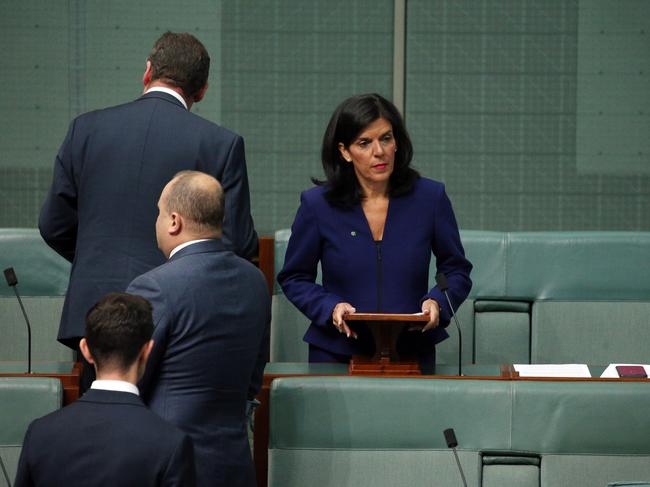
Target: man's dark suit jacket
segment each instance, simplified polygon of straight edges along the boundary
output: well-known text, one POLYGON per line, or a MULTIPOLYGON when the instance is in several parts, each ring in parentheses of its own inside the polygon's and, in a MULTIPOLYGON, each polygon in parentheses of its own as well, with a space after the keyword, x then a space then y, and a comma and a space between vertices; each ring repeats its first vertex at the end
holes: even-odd
POLYGON ((167 263, 135 279, 126 291, 143 296, 152 303, 154 320, 154 344, 140 388, 145 402, 152 410, 190 435, 194 443, 197 477, 197 485, 229 487, 251 487, 255 485, 255 476, 247 437, 245 412, 247 399, 252 399, 259 390, 267 355, 270 314, 270 298, 262 273, 250 263, 225 250, 220 240, 210 240, 192 244, 173 255, 167 263))
POLYGON ((133 278, 163 263, 165 259, 157 247, 155 233, 158 199, 163 188, 177 172, 188 169, 201 171, 216 177, 221 183, 225 192, 224 244, 246 259, 257 253, 257 239, 250 214, 249 192, 243 142, 240 136, 187 111, 174 96, 160 92, 151 92, 130 103, 85 114, 74 120, 55 160, 53 182, 40 214, 39 228, 44 239, 52 248, 72 263, 71 275, 58 335, 59 341, 74 348, 84 333, 84 317, 89 308, 108 292, 123 291, 133 278))
POLYGON ((195 475, 191 440, 183 433, 148 410, 137 395, 126 392, 90 389, 79 400, 64 408, 32 422, 26 433, 14 487, 107 486, 137 487, 152 486, 195 486, 195 475))

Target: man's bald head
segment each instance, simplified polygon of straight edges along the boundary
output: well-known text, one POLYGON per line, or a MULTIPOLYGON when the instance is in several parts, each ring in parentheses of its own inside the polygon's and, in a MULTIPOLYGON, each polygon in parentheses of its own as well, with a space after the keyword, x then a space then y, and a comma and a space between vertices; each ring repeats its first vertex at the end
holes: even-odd
POLYGON ((213 176, 197 171, 187 171, 178 172, 171 181, 165 187, 161 196, 160 202, 168 214, 177 213, 183 217, 187 231, 201 238, 220 237, 224 215, 224 194, 221 185, 213 176))

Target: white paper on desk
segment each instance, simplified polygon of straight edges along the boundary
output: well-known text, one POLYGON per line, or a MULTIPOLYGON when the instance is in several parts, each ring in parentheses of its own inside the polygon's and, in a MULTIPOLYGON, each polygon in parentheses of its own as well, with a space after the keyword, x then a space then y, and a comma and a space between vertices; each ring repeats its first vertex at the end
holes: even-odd
POLYGON ((604 378, 619 378, 619 374, 617 370, 616 371, 616 366, 625 366, 636 365, 644 367, 646 373, 650 378, 650 365, 638 364, 625 364, 618 363, 614 364, 610 364, 599 377, 604 378))
POLYGON ((518 372, 520 377, 547 377, 570 378, 590 378, 591 374, 587 365, 585 364, 514 364, 513 367, 518 372))

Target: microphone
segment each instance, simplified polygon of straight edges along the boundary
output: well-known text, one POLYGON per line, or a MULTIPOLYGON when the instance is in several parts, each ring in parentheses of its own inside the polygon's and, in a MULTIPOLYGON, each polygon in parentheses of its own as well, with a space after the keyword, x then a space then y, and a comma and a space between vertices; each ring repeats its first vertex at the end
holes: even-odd
POLYGON ((444 273, 438 273, 435 277, 437 286, 444 294, 446 298, 448 304, 458 332, 459 341, 458 354, 458 375, 461 376, 462 374, 462 338, 461 329, 453 307, 448 294, 448 282, 446 277, 444 273))
POLYGON ((464 473, 457 454, 456 449, 458 445, 454 430, 453 428, 449 428, 443 431, 448 448, 451 448, 454 454, 464 487, 467 487, 467 483, 465 478, 464 473))
POLYGON ((28 338, 28 373, 31 374, 32 373, 31 368, 31 329, 30 323, 21 299, 16 286, 18 282, 14 269, 11 267, 4 270, 4 275, 7 282, 8 286, 13 288, 17 298, 25 320, 27 326, 28 338))

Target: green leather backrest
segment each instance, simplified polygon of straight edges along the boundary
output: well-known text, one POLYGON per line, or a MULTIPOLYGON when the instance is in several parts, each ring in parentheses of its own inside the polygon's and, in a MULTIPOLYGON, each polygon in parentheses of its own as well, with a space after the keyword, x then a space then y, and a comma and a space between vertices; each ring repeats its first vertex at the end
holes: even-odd
POLYGON ((519 451, 532 451, 544 454, 589 454, 650 455, 650 418, 647 413, 650 408, 650 382, 569 382, 547 381, 515 381, 512 399, 512 449, 519 451))
POLYGON ((383 379, 344 377, 304 377, 273 380, 271 391, 270 424, 270 448, 397 449, 447 449, 443 433, 446 428, 454 428, 462 449, 477 449, 488 448, 507 449, 510 444, 509 433, 511 401, 510 383, 503 381, 399 379, 383 379))
MULTIPOLYGON (((34 371, 44 371, 38 362, 47 361, 72 361, 74 357, 71 349, 57 342, 58 327, 64 300, 64 296, 40 297, 34 297, 26 296, 22 300, 31 325, 32 341, 32 356, 34 371)), ((27 330, 19 304, 15 297, 3 296, 0 300, 0 315, 4 317, 0 324, 0 333, 2 337, 0 341, 0 361, 22 361, 27 360, 27 330)))
MULTIPOLYGON (((468 258, 474 266, 472 273, 473 288, 469 296, 475 299, 488 299, 492 298, 528 301, 544 300, 635 301, 648 301, 650 297, 650 232, 490 232, 466 230, 461 232, 461 238, 468 258)), ((432 286, 434 273, 432 269, 430 278, 432 286)))
POLYGON ((506 257, 507 280, 505 295, 512 298, 522 298, 532 300, 646 301, 650 300, 650 232, 514 232, 508 234, 506 257))
POLYGON ((63 391, 60 379, 42 377, 0 377, 0 403, 1 407, 0 422, 0 445, 22 445, 25 433, 30 422, 34 419, 42 416, 60 408, 62 404, 63 391))
MULTIPOLYGON (((0 230, 0 271, 13 266, 18 279, 18 290, 21 296, 64 296, 67 289, 70 270, 70 264, 44 243, 37 229, 4 228, 0 230)), ((3 277, 0 286, 0 296, 14 297, 14 291, 6 285, 3 277)))
MULTIPOLYGON (((472 284, 472 289, 470 293, 470 298, 477 298, 484 299, 492 297, 501 298, 505 296, 504 291, 506 289, 507 277, 506 269, 507 234, 500 232, 469 230, 462 230, 461 239, 467 259, 472 263, 473 267, 471 274, 472 284)), ((435 259, 431 260, 429 278, 431 288, 435 283, 435 259)))
MULTIPOLYGON (((17 289, 21 297, 32 328, 32 361, 72 361, 72 351, 56 341, 58 326, 69 277, 70 264, 46 245, 42 239, 37 229, 19 229, 5 228, 0 230, 0 271, 10 267, 14 268, 18 281, 17 289)), ((0 276, 0 315, 4 317, 0 325, 0 332, 2 336, 0 343, 0 360, 26 360, 27 344, 27 332, 22 313, 13 289, 6 285, 4 278, 0 276)), ((39 370, 38 365, 34 363, 34 370, 39 370)))
POLYGON ((467 380, 393 379, 350 377, 297 377, 274 380, 271 387, 270 448, 311 449, 446 449, 442 431, 450 427, 455 428, 460 450, 479 450, 525 452, 544 454, 595 454, 650 455, 650 421, 646 412, 650 409, 650 382, 571 382, 467 380))

